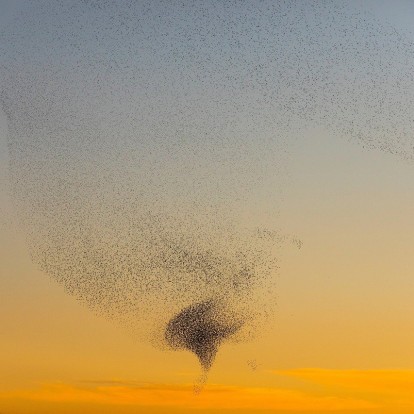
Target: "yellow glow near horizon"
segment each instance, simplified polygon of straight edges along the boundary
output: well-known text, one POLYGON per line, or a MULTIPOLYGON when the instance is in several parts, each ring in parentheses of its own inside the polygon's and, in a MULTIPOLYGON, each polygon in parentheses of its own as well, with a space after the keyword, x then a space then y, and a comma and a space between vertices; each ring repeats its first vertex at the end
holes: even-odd
POLYGON ((394 409, 398 412, 410 412, 414 407, 414 370, 331 370, 314 368, 278 371, 272 371, 275 376, 291 377, 297 380, 296 387, 246 387, 222 385, 207 385, 201 393, 195 393, 192 385, 145 384, 128 381, 100 381, 75 384, 64 383, 46 384, 31 389, 11 390, 0 394, 0 403, 15 400, 16 408, 25 406, 32 402, 70 404, 84 404, 106 406, 156 407, 165 409, 172 408, 214 410, 240 409, 263 410, 278 410, 296 412, 314 411, 319 412, 342 411, 379 413, 394 409))

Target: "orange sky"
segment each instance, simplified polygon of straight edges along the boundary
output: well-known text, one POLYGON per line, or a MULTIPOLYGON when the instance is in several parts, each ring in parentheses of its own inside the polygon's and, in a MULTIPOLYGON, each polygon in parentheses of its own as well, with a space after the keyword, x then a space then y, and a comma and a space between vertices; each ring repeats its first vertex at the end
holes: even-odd
POLYGON ((274 218, 273 226, 302 241, 302 247, 286 246, 280 251, 279 272, 274 274, 276 312, 261 336, 248 343, 227 343, 220 349, 204 390, 199 394, 194 393, 194 384, 200 375, 199 366, 193 355, 154 348, 131 333, 94 314, 64 292, 63 288, 39 271, 31 262, 22 233, 16 225, 7 182, 6 122, 3 113, 0 124, 0 414, 56 414, 209 413, 234 412, 247 414, 264 413, 297 414, 331 412, 341 414, 408 414, 414 412, 414 320, 413 303, 414 233, 412 227, 414 199, 414 166, 395 157, 376 151, 369 151, 320 129, 308 131, 298 139, 291 156, 289 176, 283 192, 283 208, 274 218))
MULTIPOLYGON (((3 334, 0 346, 0 412, 22 414, 73 413, 114 413, 151 412, 155 413, 200 411, 211 414, 232 408, 244 413, 269 412, 304 413, 308 412, 411 413, 414 407, 414 358, 412 352, 414 343, 412 305, 413 286, 411 272, 414 262, 409 252, 414 237, 409 225, 411 217, 409 205, 414 205, 412 186, 414 172, 408 164, 377 152, 366 152, 346 142, 333 142, 322 132, 313 139, 327 154, 303 143, 298 150, 291 179, 294 184, 286 193, 286 210, 282 212, 288 232, 301 237, 303 248, 288 247, 281 252, 280 272, 274 278, 278 286, 277 313, 263 336, 245 344, 227 344, 220 350, 205 389, 200 395, 194 395, 192 386, 200 374, 197 362, 190 353, 159 350, 134 339, 130 333, 93 314, 63 292, 62 288, 33 267, 25 247, 23 235, 9 222, 2 222, 1 253, 1 288, 0 317, 3 334), (341 188, 341 200, 336 197, 338 184, 341 188), (255 359, 256 371, 247 363, 255 359), (321 179, 325 180, 325 186, 318 185, 321 179), (358 173, 360 180, 352 179, 358 173)), ((3 209, 11 209, 5 193, 2 199, 3 209)))

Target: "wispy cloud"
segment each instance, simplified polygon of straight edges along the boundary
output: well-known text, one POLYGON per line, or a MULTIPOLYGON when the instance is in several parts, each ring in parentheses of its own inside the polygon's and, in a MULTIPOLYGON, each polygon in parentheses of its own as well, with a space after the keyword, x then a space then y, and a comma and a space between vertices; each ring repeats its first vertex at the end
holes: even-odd
POLYGON ((355 398, 370 402, 382 408, 405 409, 410 409, 409 413, 414 411, 414 370, 332 370, 313 368, 315 369, 302 369, 279 371, 273 371, 276 375, 286 376, 307 382, 313 384, 322 385, 328 394, 342 396, 352 395, 355 398))
POLYGON ((116 411, 116 406, 145 407, 176 408, 184 410, 202 409, 223 411, 227 409, 284 411, 301 412, 326 412, 345 411, 363 413, 407 413, 414 412, 414 370, 331 370, 315 368, 277 371, 272 371, 285 385, 281 387, 245 387, 222 385, 207 385, 201 394, 195 395, 191 384, 181 385, 152 384, 120 379, 108 380, 89 380, 76 383, 62 383, 46 384, 30 389, 22 389, 0 393, 0 402, 10 400, 19 401, 23 404, 28 402, 93 404, 97 406, 112 405, 116 411))
POLYGON ((179 408, 220 409, 252 409, 312 411, 321 412, 327 411, 367 409, 375 407, 374 403, 360 399, 348 397, 344 398, 333 395, 317 395, 292 389, 287 389, 258 387, 254 388, 217 385, 207 386, 202 393, 195 396, 192 385, 172 385, 136 384, 129 382, 116 381, 94 382, 88 381, 80 385, 66 384, 45 384, 37 389, 25 390, 18 390, 6 393, 0 393, 0 399, 18 399, 28 401, 106 404, 111 405, 159 406, 179 408))

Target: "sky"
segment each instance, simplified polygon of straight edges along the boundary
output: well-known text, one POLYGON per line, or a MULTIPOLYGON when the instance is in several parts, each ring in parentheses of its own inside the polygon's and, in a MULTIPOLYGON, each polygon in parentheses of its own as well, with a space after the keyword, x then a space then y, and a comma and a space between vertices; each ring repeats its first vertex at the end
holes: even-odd
MULTIPOLYGON (((185 351, 175 351, 156 346, 125 324, 108 319, 101 311, 86 305, 83 297, 67 294, 49 267, 44 271, 34 257, 30 231, 19 223, 19 200, 15 200, 10 182, 10 155, 7 140, 10 124, 4 111, 0 120, 1 152, 0 286, 1 332, 0 355, 0 413, 48 413, 182 413, 200 411, 207 414, 237 410, 242 413, 276 412, 281 413, 334 412, 341 413, 410 413, 414 406, 414 377, 412 296, 414 292, 412 247, 414 236, 411 228, 414 179, 413 162, 395 154, 365 147, 346 135, 320 124, 309 122, 297 130, 292 125, 286 136, 290 143, 287 157, 272 175, 265 160, 267 179, 246 197, 243 211, 236 210, 228 196, 216 199, 208 178, 195 200, 205 206, 204 191, 240 219, 280 229, 285 238, 277 253, 277 269, 272 270, 270 295, 256 301, 271 301, 272 313, 257 338, 226 342, 220 349, 203 391, 195 395, 193 385, 202 372, 195 356, 185 351)), ((406 37, 408 43, 414 41, 414 34, 410 32, 414 7, 409 1, 352 3, 354 7, 362 7, 406 37)), ((259 147, 269 135, 271 108, 263 104, 270 114, 262 114, 265 126, 261 131, 254 125, 255 138, 251 150, 253 167, 223 181, 219 194, 231 192, 232 185, 263 177, 254 167, 254 161, 267 152, 259 147)), ((221 120, 219 111, 234 103, 225 101, 218 108, 205 104, 202 109, 181 107, 192 115, 201 116, 190 130, 198 132, 212 124, 202 118, 204 109, 221 120)), ((11 12, 26 5, 2 1, 0 7, 11 12)), ((235 131, 249 130, 249 124, 239 119, 235 131)), ((250 95, 240 94, 237 99, 251 104, 250 95)), ((175 164, 168 164, 167 173, 175 174, 175 164)), ((6 12, 0 22, 3 27, 9 18, 6 12)), ((111 152, 105 148, 103 159, 110 159, 111 152)), ((166 156, 159 148, 155 146, 156 156, 166 156)), ((84 100, 80 99, 81 111, 87 110, 84 100)), ((200 90, 189 88, 188 93, 199 94, 200 90)), ((219 92, 206 89, 213 96, 221 96, 219 92)), ((170 108, 167 94, 164 111, 170 108)), ((176 152, 177 156, 187 156, 189 152, 176 152)), ((115 172, 116 161, 107 168, 115 172)), ((235 196, 243 196, 242 190, 233 192, 235 196)), ((203 146, 200 154, 210 154, 203 146)), ((126 141, 129 127, 124 127, 126 141)), ((219 65, 221 57, 212 62, 219 65)))

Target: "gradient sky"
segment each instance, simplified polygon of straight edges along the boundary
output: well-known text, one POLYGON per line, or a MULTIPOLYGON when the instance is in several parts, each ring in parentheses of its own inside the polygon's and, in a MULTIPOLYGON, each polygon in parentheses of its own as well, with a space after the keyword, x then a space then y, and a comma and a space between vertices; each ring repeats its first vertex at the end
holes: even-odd
MULTIPOLYGON (((63 288, 37 269, 31 262, 25 243, 25 236, 16 224, 7 176, 6 118, 3 113, 0 122, 0 207, 0 410, 1 414, 96 413, 185 413, 200 409, 207 414, 234 409, 242 413, 276 412, 283 413, 329 412, 346 413, 409 413, 414 411, 414 318, 412 300, 414 292, 412 210, 414 203, 414 165, 395 156, 375 150, 371 151, 319 127, 302 131, 293 145, 282 202, 274 219, 276 225, 303 242, 301 249, 289 246, 280 251, 280 269, 275 277, 277 310, 267 332, 252 342, 224 345, 209 376, 209 384, 201 395, 193 395, 192 384, 200 373, 195 357, 187 353, 159 350, 98 316, 64 293, 63 288)), ((389 2, 363 2, 379 19, 387 21, 414 41, 414 34, 408 31, 413 24, 414 6, 409 1, 389 2)), ((11 2, 1 1, 0 8, 6 8, 11 2)), ((8 18, 4 13, 0 25, 8 18)))

